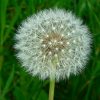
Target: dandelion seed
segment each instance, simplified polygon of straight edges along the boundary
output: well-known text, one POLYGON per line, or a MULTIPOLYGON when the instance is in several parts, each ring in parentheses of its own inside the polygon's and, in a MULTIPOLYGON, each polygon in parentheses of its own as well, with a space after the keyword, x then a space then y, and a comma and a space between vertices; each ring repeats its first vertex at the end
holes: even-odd
POLYGON ((64 37, 64 34, 61 34, 62 37, 64 37))
POLYGON ((59 49, 60 48, 56 48, 54 49, 58 51, 59 49))
POLYGON ((67 46, 68 45, 71 43, 67 42, 67 46))
POLYGON ((61 53, 64 53, 64 49, 60 50, 63 52, 61 53))
POLYGON ((47 58, 45 57, 47 56, 43 55, 43 59, 47 58))
POLYGON ((53 44, 51 43, 53 42, 49 42, 49 45, 53 44))
POLYGON ((73 51, 70 49, 67 51, 70 53, 73 51))
POLYGON ((51 55, 53 53, 50 51, 49 50, 48 55, 51 55))
POLYGON ((59 55, 56 54, 53 56, 57 57, 59 55))
POLYGON ((43 39, 40 39, 40 42, 43 42, 43 39))
POLYGON ((46 45, 45 44, 42 45, 45 49, 46 45))
POLYGON ((58 41, 56 39, 52 42, 56 43, 58 41))
POLYGON ((73 43, 76 43, 76 40, 73 40, 73 43))
POLYGON ((61 24, 60 28, 64 28, 63 24, 62 26, 61 24))
POLYGON ((60 44, 63 44, 62 40, 61 42, 60 40, 60 44))
POLYGON ((54 30, 57 28, 53 27, 51 28, 54 30))
POLYGON ((67 35, 69 36, 70 34, 68 31, 67 35))
POLYGON ((49 37, 49 35, 46 35, 46 37, 49 37))

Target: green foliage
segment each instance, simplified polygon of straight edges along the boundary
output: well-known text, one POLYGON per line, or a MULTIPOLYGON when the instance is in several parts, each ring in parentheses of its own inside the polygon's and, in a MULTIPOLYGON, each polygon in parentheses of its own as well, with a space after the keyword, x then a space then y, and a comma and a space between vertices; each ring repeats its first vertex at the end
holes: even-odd
POLYGON ((55 100, 100 100, 100 0, 0 0, 0 100, 47 100, 48 98, 49 81, 48 80, 42 81, 40 80, 36 77, 30 77, 32 76, 26 73, 21 67, 20 63, 18 61, 15 56, 16 52, 17 51, 13 49, 14 42, 15 44, 14 37, 14 36, 18 27, 22 20, 26 19, 29 16, 37 12, 46 8, 55 8, 53 7, 63 8, 67 10, 71 10, 79 17, 83 19, 85 24, 87 24, 93 36, 93 40, 91 56, 86 68, 82 73, 77 76, 72 76, 68 79, 61 81, 58 83, 56 83, 55 92, 55 100))

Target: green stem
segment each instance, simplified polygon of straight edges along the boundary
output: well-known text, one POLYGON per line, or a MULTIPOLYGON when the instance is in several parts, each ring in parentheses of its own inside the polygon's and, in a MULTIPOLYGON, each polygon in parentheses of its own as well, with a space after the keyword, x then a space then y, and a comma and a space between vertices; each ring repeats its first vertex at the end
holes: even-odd
POLYGON ((49 92, 49 100, 54 100, 54 93, 55 83, 55 79, 51 80, 53 79, 50 79, 50 83, 49 92))

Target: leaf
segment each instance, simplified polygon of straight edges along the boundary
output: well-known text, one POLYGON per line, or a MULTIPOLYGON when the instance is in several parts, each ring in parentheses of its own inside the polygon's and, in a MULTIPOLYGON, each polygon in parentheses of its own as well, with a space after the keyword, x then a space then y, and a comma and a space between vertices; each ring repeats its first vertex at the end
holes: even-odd
POLYGON ((5 95, 9 90, 9 88, 13 80, 14 74, 14 67, 13 67, 10 75, 6 83, 5 88, 4 88, 2 93, 2 97, 6 96, 5 95))
POLYGON ((16 99, 17 100, 25 100, 25 98, 20 88, 19 87, 15 87, 14 94, 14 95, 16 99))
POLYGON ((48 100, 48 97, 45 91, 43 89, 40 93, 40 94, 37 100, 48 100))

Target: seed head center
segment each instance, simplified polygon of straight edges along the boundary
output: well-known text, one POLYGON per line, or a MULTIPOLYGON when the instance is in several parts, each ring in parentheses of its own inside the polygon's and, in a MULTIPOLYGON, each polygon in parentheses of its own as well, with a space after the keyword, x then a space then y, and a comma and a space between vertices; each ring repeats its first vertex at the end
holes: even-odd
POLYGON ((66 40, 64 36, 65 35, 63 35, 56 33, 52 33, 50 34, 49 34, 45 36, 43 36, 41 46, 41 50, 43 55, 50 56, 54 56, 55 54, 55 56, 59 55, 62 51, 63 50, 64 50, 66 44, 66 40))

